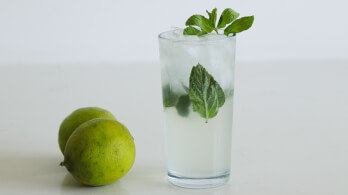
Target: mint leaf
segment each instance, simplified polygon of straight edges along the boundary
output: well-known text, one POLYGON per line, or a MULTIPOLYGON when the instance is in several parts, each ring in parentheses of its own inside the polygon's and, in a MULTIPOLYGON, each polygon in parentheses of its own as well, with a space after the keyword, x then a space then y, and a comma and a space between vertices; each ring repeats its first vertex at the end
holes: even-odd
POLYGON ((191 16, 186 22, 187 27, 188 26, 192 25, 193 26, 197 26, 199 27, 204 31, 208 33, 209 33, 214 30, 214 27, 210 25, 210 20, 201 15, 195 15, 191 16))
POLYGON ((201 33, 201 31, 191 26, 190 26, 186 28, 185 28, 183 32, 184 35, 196 35, 200 33, 201 33))
POLYGON ((239 17, 239 13, 230 8, 228 8, 224 10, 221 15, 219 20, 217 28, 223 28, 228 24, 232 22, 234 20, 239 17))
POLYGON ((244 31, 248 29, 252 26, 254 20, 254 16, 247 16, 249 17, 244 17, 236 20, 224 30, 224 34, 227 35, 231 33, 238 33, 244 31))
POLYGON ((217 10, 218 9, 214 8, 211 13, 207 10, 205 11, 208 13, 209 17, 210 25, 215 28, 216 24, 217 10))
POLYGON ((165 85, 162 89, 163 103, 164 107, 170 107, 175 106, 178 100, 178 96, 174 93, 172 91, 169 84, 165 85))
POLYGON ((188 116, 189 112, 190 112, 189 107, 191 103, 190 100, 189 95, 184 95, 180 97, 177 104, 176 103, 176 108, 179 115, 184 117, 188 116))
POLYGON ((213 76, 208 73, 202 65, 198 64, 199 65, 193 67, 191 71, 190 79, 189 84, 189 97, 193 107, 193 111, 200 113, 201 116, 206 119, 206 123, 209 121, 207 120, 214 117, 217 115, 219 107, 223 105, 225 101, 225 96, 223 91, 218 83, 214 80, 213 76))

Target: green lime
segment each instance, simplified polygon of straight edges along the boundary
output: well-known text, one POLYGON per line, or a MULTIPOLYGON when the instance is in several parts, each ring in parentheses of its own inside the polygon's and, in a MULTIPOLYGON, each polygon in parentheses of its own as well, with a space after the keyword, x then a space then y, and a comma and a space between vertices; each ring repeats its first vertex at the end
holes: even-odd
POLYGON ((70 136, 74 131, 74 130, 82 124, 92 119, 99 118, 104 118, 115 119, 115 117, 108 111, 104 109, 96 107, 87 107, 85 108, 81 108, 76 110, 64 119, 60 126, 59 131, 58 141, 61 152, 64 154, 65 147, 66 143, 70 136))
POLYGON ((64 156, 64 161, 60 164, 66 167, 75 179, 84 184, 94 186, 105 185, 115 181, 125 175, 131 168, 135 159, 135 147, 133 138, 127 128, 123 125, 115 120, 98 118, 100 119, 94 119, 87 122, 78 127, 70 137, 66 145, 64 156))

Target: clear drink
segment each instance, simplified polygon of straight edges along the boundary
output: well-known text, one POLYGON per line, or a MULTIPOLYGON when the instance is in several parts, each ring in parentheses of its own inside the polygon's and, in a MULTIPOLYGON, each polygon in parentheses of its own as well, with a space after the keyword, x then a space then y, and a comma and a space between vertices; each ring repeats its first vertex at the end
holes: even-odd
POLYGON ((166 140, 168 167, 168 177, 169 181, 178 186, 193 188, 203 188, 212 187, 224 184, 228 181, 230 170, 231 136, 233 108, 234 76, 235 54, 235 35, 228 36, 215 34, 207 35, 202 37, 192 36, 182 36, 182 30, 175 30, 160 34, 159 37, 162 83, 164 107, 166 140), (224 93, 225 101, 223 105, 219 108, 216 116, 206 120, 201 114, 194 110, 189 94, 189 88, 191 69, 198 64, 202 65, 221 87, 224 93))

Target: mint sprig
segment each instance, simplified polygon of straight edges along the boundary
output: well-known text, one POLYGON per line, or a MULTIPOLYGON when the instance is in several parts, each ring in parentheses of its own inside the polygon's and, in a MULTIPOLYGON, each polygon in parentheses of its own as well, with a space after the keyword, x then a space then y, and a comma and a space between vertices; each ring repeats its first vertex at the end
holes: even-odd
POLYGON ((198 64, 192 68, 189 82, 189 97, 193 107, 193 111, 198 112, 202 117, 206 119, 206 123, 209 121, 207 120, 216 116, 220 107, 225 103, 225 94, 220 86, 215 80, 212 75, 208 73, 202 65, 198 64))
POLYGON ((239 33, 248 29, 252 26, 254 20, 254 16, 250 16, 237 19, 240 14, 232 9, 230 8, 225 9, 220 16, 218 24, 216 25, 217 14, 217 10, 215 7, 210 13, 207 9, 206 12, 208 13, 209 19, 201 15, 194 15, 189 18, 185 23, 187 27, 184 30, 183 35, 196 35, 201 36, 210 33, 214 30, 219 35, 219 30, 224 28, 224 34, 227 35, 231 33, 239 33), (228 26, 226 25, 231 24, 228 26), (195 28, 198 27, 199 29, 195 28))

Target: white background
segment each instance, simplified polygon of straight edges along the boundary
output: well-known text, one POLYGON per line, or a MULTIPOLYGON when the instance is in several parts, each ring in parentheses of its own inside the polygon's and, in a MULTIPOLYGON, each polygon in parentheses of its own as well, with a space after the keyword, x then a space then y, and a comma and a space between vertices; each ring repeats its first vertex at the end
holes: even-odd
POLYGON ((171 26, 184 27, 185 20, 194 13, 205 14, 206 9, 218 8, 220 14, 223 8, 230 7, 240 12, 242 16, 255 15, 255 25, 250 30, 238 35, 237 54, 237 61, 279 60, 298 59, 348 59, 348 38, 347 1, 341 0, 332 0, 328 1, 320 0, 222 0, 218 1, 204 0, 199 1, 177 0, 168 1, 162 0, 148 0, 144 1, 126 0, 28 0, 0 0, 0 64, 57 63, 89 63, 137 61, 158 61, 158 44, 157 37, 158 33, 168 30, 171 26))
POLYGON ((347 121, 348 101, 348 37, 347 0, 274 0, 200 1, 178 0, 174 1, 154 0, 135 1, 129 0, 0 0, 0 194, 149 194, 252 195, 348 195, 348 125, 347 121), (231 178, 229 183, 219 188, 204 190, 192 190, 182 189, 169 184, 166 179, 166 160, 165 155, 159 60, 157 34, 174 26, 183 27, 186 19, 194 13, 204 14, 205 9, 215 7, 220 11, 227 6, 236 9, 243 16, 255 14, 255 26, 237 36, 237 56, 232 144, 231 178), (83 187, 62 167, 57 166, 64 159, 58 148, 58 129, 62 120, 75 109, 88 106, 96 106, 108 109, 123 123, 127 126, 135 139, 137 154, 134 166, 126 176, 112 184, 96 188, 83 187))

